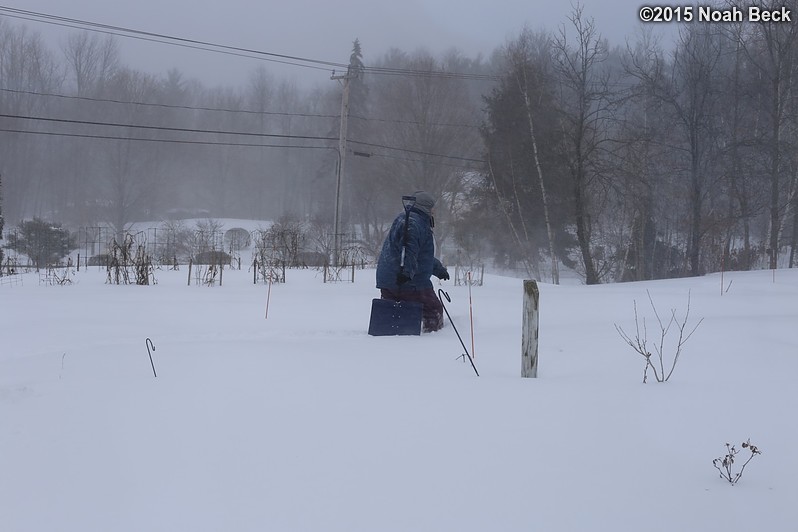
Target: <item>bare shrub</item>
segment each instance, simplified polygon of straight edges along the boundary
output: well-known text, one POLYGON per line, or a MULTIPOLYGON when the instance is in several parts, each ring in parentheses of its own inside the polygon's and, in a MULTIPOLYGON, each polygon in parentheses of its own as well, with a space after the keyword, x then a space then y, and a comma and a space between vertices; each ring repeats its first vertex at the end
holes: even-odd
POLYGON ((187 228, 183 220, 168 220, 161 223, 161 232, 166 234, 166 239, 159 247, 157 251, 159 263, 171 265, 176 270, 180 260, 188 261, 192 254, 191 244, 193 237, 193 232, 187 228))
POLYGON ((212 219, 198 220, 195 225, 195 230, 190 234, 189 242, 191 249, 193 255, 210 251, 223 250, 223 233, 222 229, 223 225, 220 221, 212 219))
POLYGON ((121 245, 115 238, 112 243, 107 266, 107 284, 132 284, 143 285, 156 284, 153 265, 150 255, 146 253, 144 244, 138 245, 134 253, 135 238, 130 234, 126 234, 121 245))
POLYGON ((270 282, 285 283, 285 262, 280 258, 281 256, 276 247, 277 245, 272 231, 260 229, 253 233, 254 246, 253 255, 253 267, 255 270, 255 279, 265 283, 270 282))
POLYGON ((734 485, 740 480, 747 465, 755 456, 761 454, 759 448, 751 443, 750 439, 741 444, 742 449, 747 449, 750 453, 747 459, 736 473, 734 471, 735 458, 740 451, 733 445, 726 443, 727 452, 725 456, 717 458, 713 460, 713 466, 720 472, 720 477, 726 480, 731 484, 734 485))
POLYGON ((206 265, 198 265, 194 267, 195 284, 212 287, 216 284, 217 280, 220 276, 220 266, 213 263, 206 265))
POLYGON ((690 293, 688 292, 687 308, 683 320, 678 320, 675 309, 671 309, 671 317, 666 324, 659 314, 649 292, 647 291, 648 298, 658 325, 660 334, 657 342, 653 344, 653 355, 649 346, 646 318, 640 319, 636 302, 634 300, 634 306, 636 333, 633 339, 624 329, 615 323, 615 328, 624 341, 636 352, 645 358, 645 366, 643 376, 643 383, 647 382, 648 370, 651 369, 657 382, 667 382, 673 373, 680 357, 684 346, 705 318, 700 319, 697 324, 688 331, 687 325, 690 313, 690 293), (674 326, 678 332, 674 345, 673 341, 666 343, 674 326), (669 346, 673 350, 670 356, 666 353, 669 346))

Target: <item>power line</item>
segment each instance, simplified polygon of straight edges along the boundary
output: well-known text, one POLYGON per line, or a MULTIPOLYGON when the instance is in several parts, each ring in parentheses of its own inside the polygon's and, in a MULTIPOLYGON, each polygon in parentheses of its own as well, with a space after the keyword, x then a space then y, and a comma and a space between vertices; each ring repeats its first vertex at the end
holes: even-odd
MULTIPOLYGON (((44 131, 37 131, 9 128, 0 128, 0 132, 31 135, 88 139, 95 140, 127 141, 189 145, 236 147, 277 148, 292 149, 312 149, 337 150, 337 148, 332 146, 298 145, 282 144, 265 144, 218 141, 208 141, 170 139, 156 139, 143 137, 100 135, 44 131)), ((369 153, 367 156, 371 157, 419 163, 424 161, 416 159, 401 157, 378 153, 369 153)), ((429 164, 469 170, 474 170, 473 167, 438 161, 434 161, 429 164)))
POLYGON ((397 148, 385 145, 354 140, 349 140, 350 143, 373 148, 379 148, 425 156, 435 157, 460 161, 478 163, 484 163, 484 159, 479 159, 464 157, 438 154, 419 150, 415 150, 404 148, 397 148))
POLYGON ((61 26, 147 41, 173 45, 231 55, 254 58, 301 67, 328 70, 330 66, 342 68, 347 68, 345 64, 299 57, 219 44, 121 27, 77 19, 52 15, 3 6, 0 6, 0 12, 4 12, 8 17, 61 26), (313 65, 324 65, 324 67, 313 65))
POLYGON ((425 122, 406 120, 393 119, 375 118, 363 117, 350 114, 349 118, 352 119, 375 122, 392 123, 429 126, 442 127, 464 128, 471 129, 479 129, 480 126, 472 124, 434 123, 436 122, 425 122))
MULTIPOLYGON (((8 17, 61 26, 130 38, 208 51, 275 62, 289 65, 322 70, 329 70, 329 66, 348 70, 348 64, 301 57, 213 43, 199 40, 139 30, 25 10, 0 5, 0 12, 4 12, 8 17)), ((450 72, 428 69, 408 69, 384 67, 370 67, 366 66, 361 69, 366 74, 424 77, 435 77, 468 80, 498 81, 500 76, 485 74, 450 72)))
POLYGON ((247 132, 182 128, 173 127, 129 124, 68 119, 19 115, 15 115, 0 113, 0 117, 4 118, 21 119, 37 121, 74 124, 85 125, 111 127, 118 127, 151 130, 190 133, 213 134, 278 138, 296 140, 310 140, 337 141, 338 139, 334 137, 310 136, 278 134, 247 132))
MULTIPOLYGON (((37 121, 49 123, 60 123, 106 127, 115 127, 184 133, 194 133, 262 137, 295 140, 338 141, 335 137, 277 134, 231 131, 199 129, 117 123, 47 117, 40 117, 25 115, 17 115, 0 113, 0 118, 37 121)), ((360 141, 350 139, 348 142, 357 145, 442 159, 475 163, 484 163, 485 160, 458 156, 440 154, 418 150, 390 146, 382 144, 360 141)), ((152 142, 181 142, 189 144, 203 144, 203 142, 195 141, 182 141, 163 139, 147 139, 132 137, 115 137, 100 135, 87 135, 63 133, 62 136, 70 136, 117 140, 146 140, 152 142)), ((212 142, 206 144, 257 147, 263 145, 253 144, 212 142)), ((0 131, 38 133, 33 131, 17 130, 0 130, 0 131)), ((271 147, 281 147, 276 145, 271 147)), ((332 147, 328 149, 337 149, 332 147)))
MULTIPOLYGON (((369 156, 372 157, 380 158, 403 161, 407 162, 420 163, 424 161, 418 159, 414 159, 385 154, 377 153, 370 153, 369 156)), ((466 170, 475 170, 474 166, 468 166, 438 161, 430 163, 440 166, 444 166, 466 170)))
MULTIPOLYGON (((259 115, 310 118, 339 119, 339 115, 320 114, 292 112, 260 111, 241 109, 218 108, 201 106, 194 106, 143 102, 68 95, 0 88, 0 91, 12 93, 84 101, 125 105, 147 106, 170 109, 191 110, 259 115)), ((351 114, 348 118, 372 122, 392 123, 441 127, 451 127, 479 129, 480 126, 471 124, 463 124, 424 122, 405 120, 365 117, 351 114)))
POLYGON ((195 145, 218 146, 247 147, 272 148, 307 149, 322 149, 335 150, 335 147, 325 146, 299 145, 273 144, 263 144, 219 141, 203 141, 172 139, 156 139, 143 137, 98 135, 43 131, 36 131, 8 128, 0 128, 0 132, 61 137, 69 137, 99 140, 110 140, 165 143, 195 145))
POLYGON ((0 88, 0 91, 12 93, 83 101, 103 103, 110 103, 124 105, 130 105, 171 109, 234 113, 258 115, 268 115, 293 117, 338 119, 339 115, 331 115, 308 113, 297 113, 270 111, 259 111, 244 109, 218 108, 214 107, 180 105, 112 99, 50 93, 0 88))
POLYGON ((492 81, 498 81, 502 77, 488 74, 466 73, 452 72, 435 70, 391 68, 389 67, 369 67, 367 66, 362 69, 366 73, 381 75, 408 76, 423 77, 437 77, 454 79, 492 81))

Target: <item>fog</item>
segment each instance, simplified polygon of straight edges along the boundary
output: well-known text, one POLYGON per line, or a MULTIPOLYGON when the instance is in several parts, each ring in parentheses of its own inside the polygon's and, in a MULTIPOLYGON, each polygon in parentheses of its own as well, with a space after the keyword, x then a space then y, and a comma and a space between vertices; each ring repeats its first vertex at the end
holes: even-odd
MULTIPOLYGON (((141 0, 134 3, 81 0, 65 3, 59 0, 28 0, 3 4, 9 7, 125 28, 248 49, 347 64, 352 41, 357 38, 363 46, 365 64, 370 64, 393 47, 410 52, 422 48, 435 55, 455 48, 468 57, 487 56, 526 26, 534 30, 555 30, 564 23, 571 9, 571 3, 542 0, 502 0, 497 2, 445 0, 396 2, 361 0, 330 2, 310 0, 252 2, 247 0, 237 0, 199 5, 188 0, 141 0)), ((129 67, 153 74, 161 74, 176 67, 187 76, 209 85, 241 85, 259 60, 206 52, 134 39, 123 39, 119 46, 129 67)), ((641 3, 637 0, 583 1, 586 15, 594 18, 603 35, 613 43, 621 45, 639 30, 638 11, 641 3)), ((265 66, 278 77, 306 85, 329 84, 329 70, 294 66, 267 61, 265 66)), ((69 29, 54 24, 31 23, 31 29, 41 32, 50 44, 58 44, 69 29)), ((651 28, 668 38, 672 37, 676 25, 662 25, 651 28)))
POLYGON ((363 2, 336 3, 295 2, 252 6, 237 2, 199 9, 185 2, 123 4, 87 1, 69 4, 32 0, 22 8, 0 5, 0 171, 6 229, 35 216, 76 229, 105 226, 120 235, 137 222, 192 217, 298 222, 319 228, 324 240, 334 231, 363 256, 375 256, 388 225, 401 208, 401 195, 423 188, 439 199, 436 233, 439 245, 458 261, 522 269, 529 275, 557 280, 559 267, 573 269, 589 283, 680 276, 731 267, 746 269, 798 262, 798 163, 794 160, 798 115, 792 80, 798 79, 798 32, 792 24, 655 25, 638 23, 638 2, 622 1, 570 5, 525 1, 487 4, 408 2, 399 7, 363 2), (340 227, 331 227, 340 200, 340 227))

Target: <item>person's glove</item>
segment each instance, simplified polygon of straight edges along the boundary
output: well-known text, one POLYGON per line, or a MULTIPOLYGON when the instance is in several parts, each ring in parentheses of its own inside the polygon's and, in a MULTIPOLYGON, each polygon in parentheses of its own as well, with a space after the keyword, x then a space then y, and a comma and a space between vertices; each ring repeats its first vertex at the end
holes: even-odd
POLYGON ((442 280, 449 280, 450 278, 450 274, 449 276, 448 270, 444 269, 443 272, 439 278, 442 280))
POLYGON ((400 286, 407 282, 411 280, 411 277, 407 276, 404 272, 400 271, 397 275, 396 280, 397 280, 397 284, 400 286))

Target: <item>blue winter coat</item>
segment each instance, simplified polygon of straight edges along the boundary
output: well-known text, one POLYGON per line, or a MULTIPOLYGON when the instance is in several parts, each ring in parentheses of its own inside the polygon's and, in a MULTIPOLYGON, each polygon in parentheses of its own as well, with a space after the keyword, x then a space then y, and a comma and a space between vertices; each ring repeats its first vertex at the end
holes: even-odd
POLYGON ((432 288, 431 275, 440 277, 447 271, 438 259, 434 257, 435 245, 430 216, 415 207, 410 209, 408 234, 403 271, 411 280, 403 284, 400 289, 396 279, 399 272, 404 235, 405 213, 400 213, 394 221, 384 242, 377 265, 376 280, 376 288, 394 291, 403 290, 420 290, 432 288))

